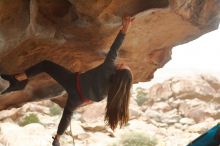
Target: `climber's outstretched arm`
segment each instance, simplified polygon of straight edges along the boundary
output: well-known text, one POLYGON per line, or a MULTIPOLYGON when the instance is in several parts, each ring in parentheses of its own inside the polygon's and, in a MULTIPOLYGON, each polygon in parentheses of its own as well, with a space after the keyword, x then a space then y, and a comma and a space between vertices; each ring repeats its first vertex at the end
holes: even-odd
POLYGON ((122 19, 122 28, 118 34, 115 40, 110 48, 110 49, 108 53, 104 62, 105 63, 110 63, 114 64, 116 59, 117 59, 117 55, 120 47, 124 39, 125 35, 127 32, 129 28, 131 23, 131 22, 135 19, 129 16, 124 16, 122 19))

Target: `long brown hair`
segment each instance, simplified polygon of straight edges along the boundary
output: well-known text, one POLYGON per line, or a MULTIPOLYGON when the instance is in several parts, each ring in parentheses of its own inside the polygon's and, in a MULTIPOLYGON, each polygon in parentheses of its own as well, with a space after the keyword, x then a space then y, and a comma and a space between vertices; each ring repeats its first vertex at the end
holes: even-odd
POLYGON ((120 70, 116 70, 116 72, 111 78, 110 85, 108 93, 106 109, 105 120, 108 126, 109 124, 110 128, 114 130, 117 126, 119 123, 120 127, 121 127, 127 123, 129 119, 129 108, 130 95, 130 91, 132 84, 132 74, 130 70, 126 69, 118 69, 120 70))

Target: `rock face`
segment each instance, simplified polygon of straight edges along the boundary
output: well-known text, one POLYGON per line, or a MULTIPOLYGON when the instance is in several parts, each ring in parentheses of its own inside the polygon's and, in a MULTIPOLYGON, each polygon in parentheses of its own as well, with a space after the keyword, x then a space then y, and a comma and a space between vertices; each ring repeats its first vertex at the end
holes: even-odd
POLYGON ((44 127, 43 125, 39 124, 31 124, 26 126, 22 128, 17 125, 10 123, 1 123, 0 126, 1 131, 0 133, 1 137, 0 140, 2 145, 15 146, 29 145, 33 146, 37 146, 41 145, 43 146, 47 146, 51 145, 52 138, 51 137, 51 136, 44 127))
POLYGON ((153 98, 153 99, 168 100, 171 98, 175 97, 177 99, 192 99, 197 98, 204 101, 208 102, 212 101, 215 102, 220 103, 220 93, 219 95, 220 88, 220 82, 217 78, 210 75, 188 75, 184 76, 177 76, 169 79, 161 83, 156 84, 149 89, 149 96, 153 98))
POLYGON ((153 99, 155 103, 153 104, 152 109, 163 112, 169 109, 175 108, 183 116, 189 117, 197 122, 201 122, 210 117, 218 119, 220 114, 219 110, 220 98, 219 92, 220 86, 220 81, 216 78, 212 76, 208 75, 191 75, 189 76, 179 76, 171 78, 167 80, 162 83, 159 83, 151 87, 148 92, 148 96, 153 99), (160 106, 166 103, 168 102, 168 105, 164 106, 160 106))
MULTIPOLYGON (((28 67, 45 59, 51 60, 73 71, 78 71, 83 72, 96 66, 102 62, 120 28, 121 20, 121 16, 125 13, 136 17, 135 22, 126 37, 120 51, 119 62, 125 62, 130 66, 133 71, 134 77, 134 83, 140 81, 147 81, 153 77, 153 73, 159 68, 163 66, 170 58, 172 47, 192 40, 204 34, 217 28, 219 23, 220 7, 220 0, 159 0, 155 1, 133 0, 124 1, 108 0, 89 0, 85 1, 77 0, 19 0, 15 1, 10 0, 0 0, 0 73, 7 73, 11 74, 21 72, 28 67)), ((62 88, 46 76, 38 76, 32 80, 28 86, 24 91, 7 95, 0 99, 0 109, 2 109, 21 104, 26 102, 50 97, 61 96, 62 88)), ((62 99, 57 101, 63 101, 62 99)))

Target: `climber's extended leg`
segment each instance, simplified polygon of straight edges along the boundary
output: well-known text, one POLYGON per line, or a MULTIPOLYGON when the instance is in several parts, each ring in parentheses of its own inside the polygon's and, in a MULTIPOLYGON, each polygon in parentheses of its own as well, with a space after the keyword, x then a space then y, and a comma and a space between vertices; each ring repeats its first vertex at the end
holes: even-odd
POLYGON ((10 85, 2 94, 13 91, 20 90, 24 89, 25 85, 27 84, 28 80, 27 78, 34 76, 43 72, 45 72, 48 74, 60 84, 66 89, 69 89, 70 77, 72 78, 73 74, 72 72, 59 65, 47 60, 45 60, 27 69, 24 73, 13 75, 1 75, 2 78, 9 81, 10 85))

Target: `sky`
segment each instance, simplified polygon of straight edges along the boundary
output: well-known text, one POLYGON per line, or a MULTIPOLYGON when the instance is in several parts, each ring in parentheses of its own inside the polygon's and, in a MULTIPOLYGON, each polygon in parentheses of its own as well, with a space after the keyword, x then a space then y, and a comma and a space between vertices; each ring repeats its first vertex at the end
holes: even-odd
POLYGON ((220 28, 216 30, 208 33, 200 37, 195 40, 188 43, 177 46, 172 49, 172 53, 171 60, 168 62, 166 64, 163 68, 157 70, 154 74, 154 79, 147 83, 142 84, 147 87, 152 84, 159 82, 161 82, 173 76, 178 75, 192 74, 207 73, 215 75, 220 77, 220 28))

